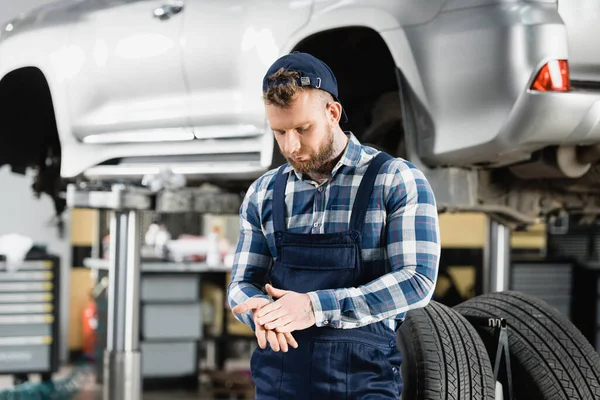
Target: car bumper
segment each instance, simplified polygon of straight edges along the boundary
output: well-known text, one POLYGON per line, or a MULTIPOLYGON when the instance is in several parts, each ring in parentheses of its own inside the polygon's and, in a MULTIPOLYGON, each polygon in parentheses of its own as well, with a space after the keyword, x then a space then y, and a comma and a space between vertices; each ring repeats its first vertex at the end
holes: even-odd
MULTIPOLYGON (((498 167, 529 160, 532 153, 550 146, 567 146, 588 145, 600 143, 600 91, 576 89, 569 92, 545 92, 525 91, 506 116, 492 115, 482 117, 487 121, 487 125, 482 121, 476 121, 475 125, 482 129, 477 132, 465 132, 468 128, 464 129, 457 141, 462 140, 455 150, 437 154, 426 159, 433 165, 437 164, 458 166, 476 164, 481 166, 498 167)), ((456 136, 451 129, 447 135, 456 136)))
POLYGON ((569 92, 541 92, 529 91, 523 96, 522 100, 515 108, 508 122, 500 134, 500 139, 504 142, 543 147, 553 145, 581 145, 592 144, 600 142, 600 91, 583 90, 576 88, 569 92))

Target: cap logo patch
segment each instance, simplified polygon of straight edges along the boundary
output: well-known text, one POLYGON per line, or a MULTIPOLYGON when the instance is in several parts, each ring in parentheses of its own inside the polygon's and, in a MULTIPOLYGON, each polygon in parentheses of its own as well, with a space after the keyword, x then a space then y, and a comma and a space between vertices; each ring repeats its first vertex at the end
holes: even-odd
POLYGON ((300 78, 301 80, 301 85, 304 86, 310 85, 310 78, 308 77, 302 77, 300 78))

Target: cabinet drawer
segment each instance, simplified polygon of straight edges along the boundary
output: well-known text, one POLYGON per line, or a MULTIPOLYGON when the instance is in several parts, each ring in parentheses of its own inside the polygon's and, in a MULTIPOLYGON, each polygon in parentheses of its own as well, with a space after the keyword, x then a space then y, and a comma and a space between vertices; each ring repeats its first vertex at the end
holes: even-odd
POLYGON ((201 307, 200 303, 193 303, 189 304, 146 304, 142 305, 142 336, 147 339, 152 338, 159 338, 200 339, 202 326, 201 315, 201 307))
POLYGON ((8 272, 0 271, 0 281, 51 281, 54 276, 53 272, 49 271, 26 271, 8 272))
POLYGON ((196 301, 199 297, 199 275, 160 275, 143 275, 141 281, 141 288, 140 297, 142 301, 196 301))
POLYGON ((51 370, 50 362, 51 346, 46 344, 18 345, 4 345, 0 344, 0 373, 31 372, 42 372, 51 370))
POLYGON ((0 338, 13 337, 37 337, 35 336, 52 337, 52 325, 49 323, 24 323, 20 324, 0 324, 0 338))
MULTIPOLYGON (((50 260, 26 260, 18 267, 18 271, 34 271, 47 270, 52 269, 54 263, 50 260)), ((0 261, 0 271, 6 271, 6 261, 0 261)))
POLYGON ((31 303, 48 302, 52 302, 54 297, 52 293, 48 292, 42 292, 38 293, 0 293, 0 304, 13 303, 31 303))
POLYGON ((168 377, 192 375, 196 373, 197 351, 196 342, 180 342, 162 343, 142 342, 140 346, 142 353, 142 373, 143 377, 168 377))
POLYGON ((46 282, 43 281, 39 282, 0 282, 0 293, 5 292, 44 292, 53 290, 53 284, 50 282, 46 282))
POLYGON ((35 303, 13 304, 0 304, 0 315, 9 314, 34 314, 48 313, 53 311, 53 305, 49 303, 35 303))

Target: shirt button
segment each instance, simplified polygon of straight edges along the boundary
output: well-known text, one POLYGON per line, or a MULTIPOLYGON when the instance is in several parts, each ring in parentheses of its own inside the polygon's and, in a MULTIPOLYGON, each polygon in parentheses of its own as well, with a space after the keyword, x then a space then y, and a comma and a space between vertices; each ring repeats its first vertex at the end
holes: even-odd
POLYGON ((395 342, 396 341, 392 340, 389 342, 389 346, 392 348, 396 347, 395 346, 395 342))
POLYGON ((392 372, 395 374, 396 373, 398 369, 396 367, 392 367, 392 372))
POLYGON ((319 226, 319 223, 315 222, 313 226, 315 227, 315 228, 319 226))
POLYGON ((323 190, 323 187, 321 186, 320 188, 319 186, 317 190, 320 192, 324 191, 323 190))
POLYGON ((328 325, 329 324, 329 320, 328 322, 327 320, 323 322, 323 325, 328 325))

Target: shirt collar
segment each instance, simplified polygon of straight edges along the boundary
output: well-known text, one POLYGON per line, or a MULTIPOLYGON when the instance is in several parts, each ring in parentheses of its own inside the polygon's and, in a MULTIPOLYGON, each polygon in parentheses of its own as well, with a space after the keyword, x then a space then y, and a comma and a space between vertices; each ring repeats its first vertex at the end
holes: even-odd
MULTIPOLYGON (((343 164, 350 167, 356 167, 367 161, 365 158, 366 154, 361 143, 352 132, 345 132, 349 139, 348 144, 345 149, 341 158, 332 171, 332 178, 343 164)), ((287 173, 292 170, 293 170, 296 176, 300 180, 304 180, 302 174, 293 169, 293 167, 287 162, 282 173, 287 173)))

